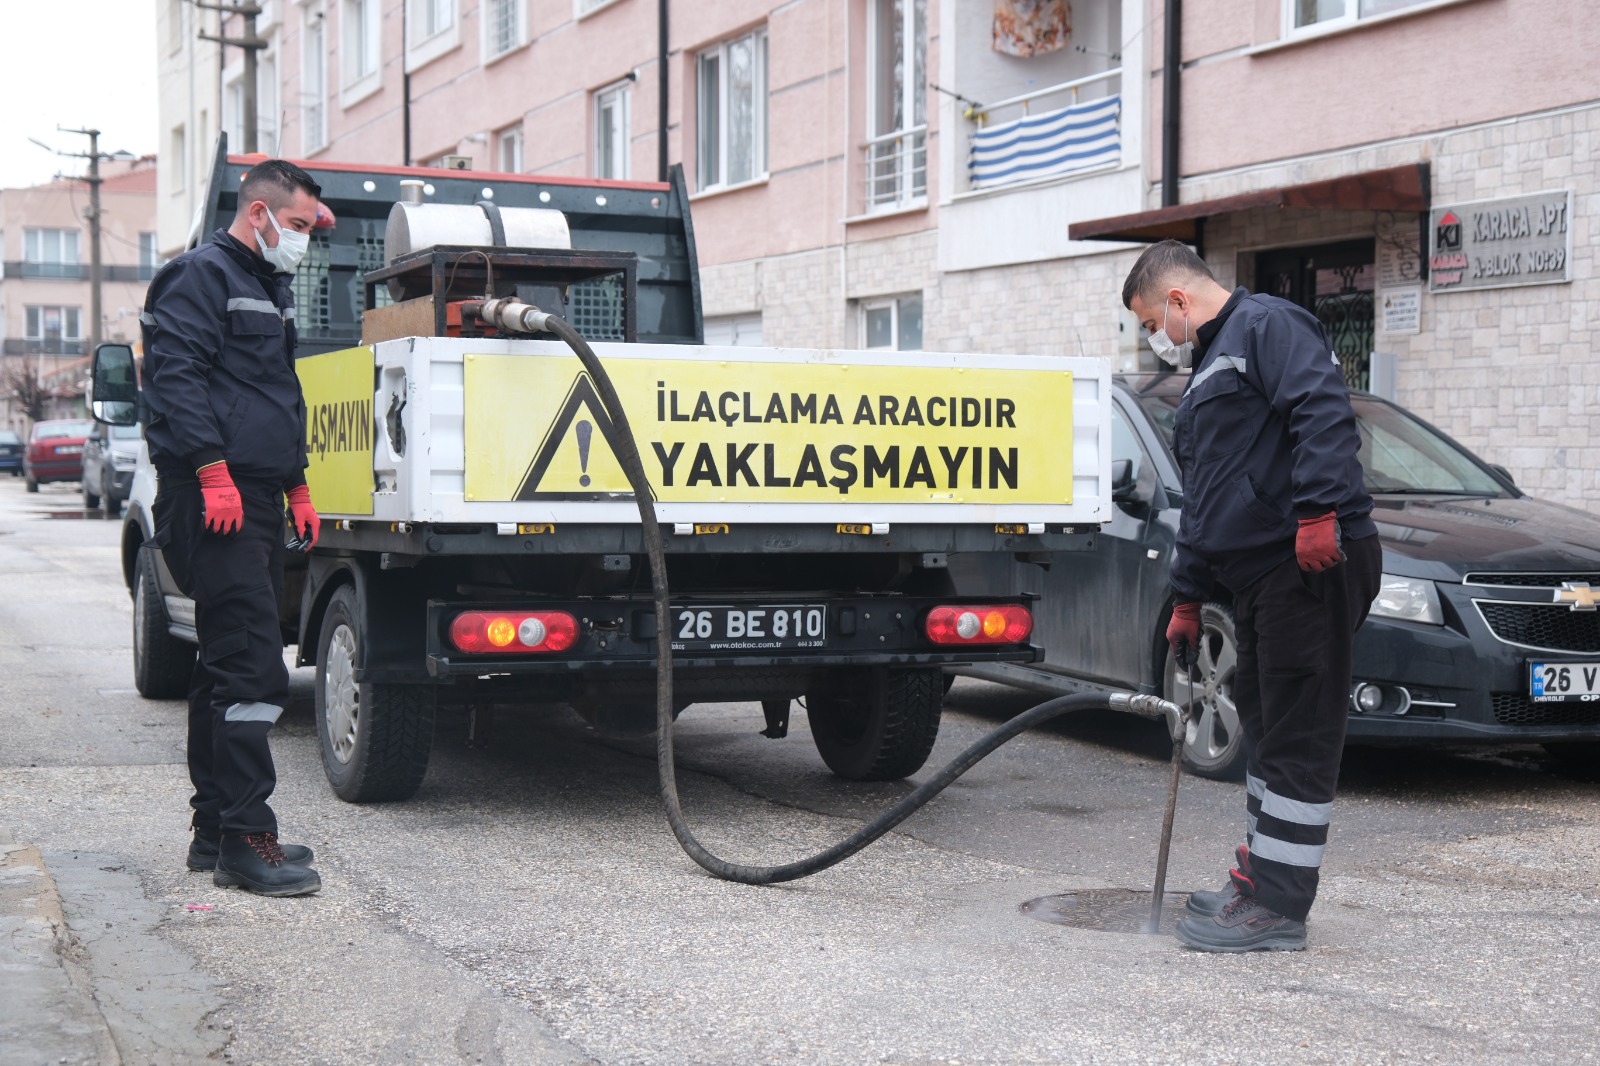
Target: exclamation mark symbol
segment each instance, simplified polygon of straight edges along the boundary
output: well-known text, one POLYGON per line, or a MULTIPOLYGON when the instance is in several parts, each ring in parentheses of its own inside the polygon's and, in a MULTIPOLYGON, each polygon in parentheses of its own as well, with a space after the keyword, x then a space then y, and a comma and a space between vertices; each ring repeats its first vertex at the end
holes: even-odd
POLYGON ((590 444, 593 430, 592 424, 587 420, 580 420, 577 424, 577 431, 580 465, 584 472, 580 478, 580 486, 587 487, 591 484, 591 477, 586 473, 588 464, 590 444))

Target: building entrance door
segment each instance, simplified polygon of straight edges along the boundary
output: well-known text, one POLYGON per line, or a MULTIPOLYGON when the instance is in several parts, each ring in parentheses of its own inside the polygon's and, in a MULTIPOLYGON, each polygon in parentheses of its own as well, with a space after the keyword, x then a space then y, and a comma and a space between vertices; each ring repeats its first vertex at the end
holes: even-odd
POLYGON ((1369 239, 1257 253, 1256 271, 1259 291, 1292 301, 1312 312, 1322 323, 1350 388, 1370 388, 1370 358, 1374 343, 1375 241, 1369 239))

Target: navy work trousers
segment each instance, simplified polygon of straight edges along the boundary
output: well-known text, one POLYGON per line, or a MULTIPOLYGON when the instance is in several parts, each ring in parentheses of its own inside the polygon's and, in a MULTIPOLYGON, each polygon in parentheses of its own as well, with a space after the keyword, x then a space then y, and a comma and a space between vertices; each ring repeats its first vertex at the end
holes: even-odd
POLYGON ((1247 814, 1251 871, 1257 900, 1273 912, 1304 922, 1315 897, 1348 723, 1354 634, 1364 620, 1380 585, 1382 557, 1378 536, 1345 542, 1346 561, 1320 573, 1302 572, 1293 557, 1235 595, 1234 608, 1238 658, 1233 692, 1244 732, 1253 749, 1247 768, 1247 814))
POLYGON ((235 478, 243 505, 244 527, 230 535, 205 532, 201 488, 192 475, 163 470, 154 509, 157 543, 180 590, 194 600, 199 652, 189 691, 188 767, 195 791, 191 801, 194 827, 208 833, 249 834, 278 831, 276 817, 267 802, 277 781, 267 736, 287 701, 288 683, 279 618, 286 541, 282 485, 235 478))

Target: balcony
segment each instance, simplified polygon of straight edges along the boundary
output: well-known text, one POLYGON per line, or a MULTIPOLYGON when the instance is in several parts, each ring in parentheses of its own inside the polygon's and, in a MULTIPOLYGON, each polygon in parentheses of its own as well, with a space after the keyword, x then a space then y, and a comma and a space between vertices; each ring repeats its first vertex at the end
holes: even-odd
POLYGON ((28 338, 6 337, 3 342, 3 354, 7 356, 50 355, 69 355, 80 356, 86 354, 86 341, 79 339, 65 339, 57 337, 43 338, 28 338))
POLYGON ((966 108, 967 167, 958 182, 957 193, 1053 180, 1064 176, 1114 169, 1121 164, 1121 68, 1115 68, 990 103, 966 108))
MULTIPOLYGON (((4 278, 9 279, 19 279, 73 281, 89 282, 91 269, 88 263, 48 263, 21 261, 4 262, 4 278)), ((147 282, 153 278, 158 268, 152 265, 103 264, 102 269, 102 279, 106 282, 147 282)))

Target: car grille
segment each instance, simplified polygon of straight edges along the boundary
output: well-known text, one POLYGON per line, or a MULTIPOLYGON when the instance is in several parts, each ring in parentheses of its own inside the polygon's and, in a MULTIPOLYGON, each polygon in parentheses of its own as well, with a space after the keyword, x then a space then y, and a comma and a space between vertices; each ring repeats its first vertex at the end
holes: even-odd
POLYGON ((1491 693, 1493 714, 1496 722, 1503 725, 1518 726, 1591 725, 1600 724, 1600 703, 1571 701, 1557 702, 1536 702, 1524 693, 1491 693))
POLYGON ((1477 605, 1485 621, 1495 636, 1503 642, 1539 649, 1566 652, 1600 652, 1600 611, 1575 611, 1565 604, 1504 603, 1479 601, 1477 605))
POLYGON ((1586 583, 1600 588, 1600 572, 1589 573, 1485 572, 1467 574, 1463 580, 1463 584, 1508 587, 1542 587, 1556 589, 1567 583, 1586 583))

